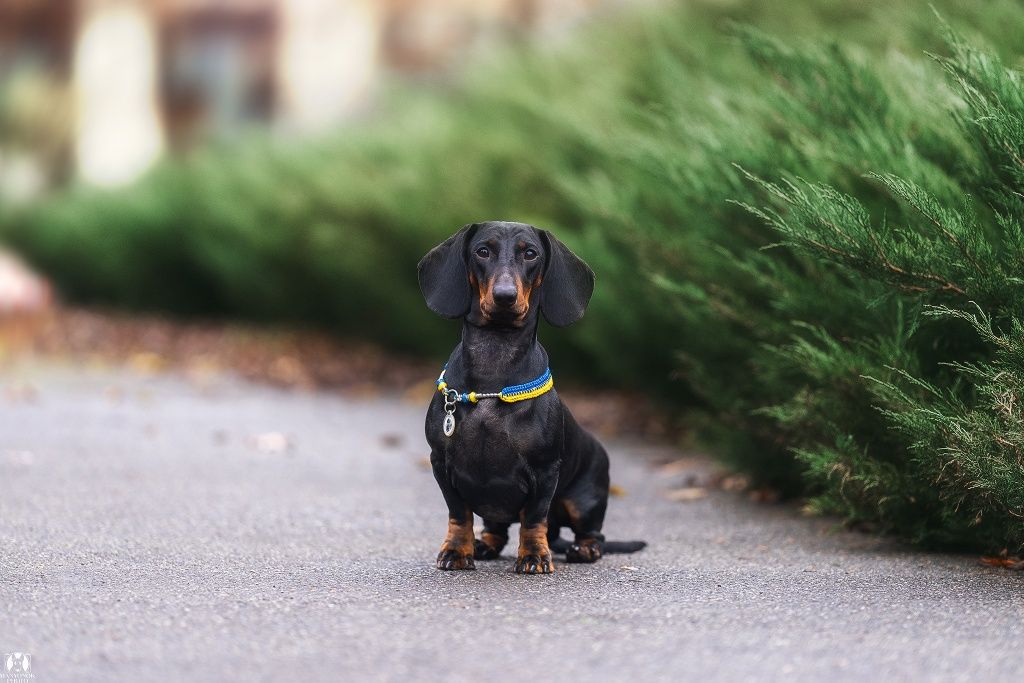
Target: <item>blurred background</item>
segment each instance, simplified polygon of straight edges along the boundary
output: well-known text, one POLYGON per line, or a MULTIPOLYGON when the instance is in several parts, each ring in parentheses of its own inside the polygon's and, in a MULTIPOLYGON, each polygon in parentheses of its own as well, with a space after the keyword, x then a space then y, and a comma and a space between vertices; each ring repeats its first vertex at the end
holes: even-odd
POLYGON ((649 421, 721 457, 756 485, 808 500, 808 508, 935 545, 1021 548, 1024 480, 1016 452, 1024 426, 1001 398, 1016 393, 1015 340, 998 337, 1021 321, 1024 113, 1021 75, 1024 8, 1020 0, 901 2, 866 0, 633 0, 2 0, 0 15, 0 362, 30 353, 108 358, 145 369, 223 367, 302 387, 357 385, 368 375, 428 379, 459 337, 458 326, 428 313, 417 290, 414 266, 425 251, 470 221, 514 218, 552 230, 595 268, 599 284, 586 318, 568 330, 541 330, 561 385, 617 392, 663 416, 649 421))
MULTIPOLYGON (((337 160, 347 155, 339 147, 358 146, 369 164, 379 164, 380 143, 394 135, 394 146, 402 145, 403 127, 415 117, 400 114, 406 106, 430 103, 438 117, 436 94, 453 91, 474 66, 517 46, 525 54, 563 41, 582 24, 615 8, 615 0, 490 0, 482 3, 457 0, 150 0, 15 0, 0 7, 0 201, 5 208, 38 205, 61 191, 130 188, 156 168, 185 168, 200 175, 211 170, 183 163, 215 153, 222 170, 270 161, 244 158, 247 148, 273 149, 272 154, 309 154, 320 144, 337 160), (386 120, 385 126, 372 126, 378 117, 386 120)), ((44 308, 53 297, 47 281, 32 277, 11 253, 0 259, 1 308, 44 308)), ((193 313, 235 314, 213 289, 169 295, 173 302, 145 301, 141 307, 193 313)), ((338 177, 337 193, 351 195, 363 188, 346 188, 347 173, 361 173, 355 158, 346 170, 325 168, 338 177)), ((71 299, 92 299, 86 291, 56 275, 71 299)), ((254 225, 251 231, 304 230, 297 225, 254 225)), ((157 193, 174 194, 173 180, 150 181, 157 193)), ((287 172, 268 170, 266 181, 288 180, 287 172)), ((147 254, 163 259, 158 242, 146 245, 147 254)), ((265 317, 311 319, 280 310, 265 317)), ((329 319, 313 314, 312 323, 331 325, 329 319)), ((102 244, 114 238, 101 233, 93 237, 102 244)), ((258 263, 237 266, 257 272, 258 263)), ((409 346, 392 337, 390 345, 409 346)), ((430 137, 429 127, 416 135, 430 137)))
POLYGON ((320 131, 372 113, 376 94, 391 80, 443 82, 469 61, 513 39, 558 37, 612 2, 605 0, 492 0, 481 2, 455 0, 212 0, 11 0, 0 7, 0 80, 2 90, 3 196, 22 200, 74 179, 106 186, 130 184, 165 154, 181 154, 211 140, 229 138, 255 126, 297 136, 320 131))

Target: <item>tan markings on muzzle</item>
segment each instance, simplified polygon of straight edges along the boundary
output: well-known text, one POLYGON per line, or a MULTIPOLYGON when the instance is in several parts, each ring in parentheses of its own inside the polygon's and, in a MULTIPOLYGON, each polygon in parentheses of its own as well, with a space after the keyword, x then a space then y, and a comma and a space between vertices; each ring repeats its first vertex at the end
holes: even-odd
POLYGON ((527 303, 526 310, 529 310, 529 301, 533 291, 535 289, 541 285, 543 279, 541 275, 537 275, 533 282, 528 285, 521 282, 517 279, 517 288, 519 291, 519 298, 527 303))
MULTIPOLYGON (((539 284, 540 277, 531 286, 526 286, 518 275, 513 276, 517 292, 517 300, 510 310, 514 313, 517 320, 521 321, 526 315, 530 309, 529 299, 533 287, 539 284)), ((480 308, 486 318, 490 319, 497 310, 502 309, 496 303, 493 296, 493 290, 498 276, 496 275, 488 281, 482 287, 478 287, 478 292, 480 308)))
POLYGON ((479 280, 473 272, 469 272, 469 280, 472 288, 476 290, 479 300, 479 307, 485 322, 490 320, 489 310, 485 307, 485 301, 490 291, 490 284, 485 288, 480 286, 479 280))
POLYGON ((495 305, 493 298, 493 288, 496 278, 492 278, 483 282, 482 286, 478 285, 477 289, 478 293, 480 309, 486 319, 489 319, 495 305))

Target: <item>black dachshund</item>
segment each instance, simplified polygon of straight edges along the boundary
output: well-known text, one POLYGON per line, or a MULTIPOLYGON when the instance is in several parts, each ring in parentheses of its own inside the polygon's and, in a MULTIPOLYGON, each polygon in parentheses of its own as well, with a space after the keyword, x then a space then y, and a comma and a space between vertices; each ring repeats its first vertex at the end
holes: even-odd
POLYGON ((454 349, 440 378, 426 417, 426 437, 432 449, 431 464, 449 510, 448 532, 437 558, 438 569, 475 569, 474 559, 496 559, 507 542, 510 523, 520 522, 520 540, 515 572, 531 574, 554 572, 551 549, 565 550, 567 562, 595 562, 605 552, 633 552, 645 546, 645 542, 606 542, 601 532, 609 494, 609 457, 595 437, 579 427, 552 387, 547 354, 537 339, 538 314, 554 326, 566 326, 582 318, 595 284, 591 268, 548 232, 520 222, 488 222, 468 225, 429 252, 418 264, 419 283, 429 309, 446 318, 465 318, 461 343, 454 349), (560 543, 559 530, 567 525, 576 536, 571 544, 560 543), (474 539, 473 513, 483 518, 483 533, 474 539))

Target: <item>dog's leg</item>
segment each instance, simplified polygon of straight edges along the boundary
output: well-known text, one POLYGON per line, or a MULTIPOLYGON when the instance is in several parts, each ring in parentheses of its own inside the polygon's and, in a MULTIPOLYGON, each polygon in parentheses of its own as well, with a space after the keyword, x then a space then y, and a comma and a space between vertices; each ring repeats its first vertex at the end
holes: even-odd
POLYGON ((570 526, 575 536, 574 541, 566 551, 566 561, 570 563, 593 563, 603 556, 603 546, 605 538, 601 531, 607 504, 607 496, 598 495, 587 498, 591 505, 583 506, 571 498, 565 498, 561 501, 567 510, 570 522, 570 526))
POLYGON ((455 490, 445 474, 443 466, 435 462, 433 471, 449 510, 448 531, 445 539, 437 556, 436 565, 439 570, 475 570, 474 555, 473 513, 468 505, 455 490))
POLYGON ((546 574, 554 572, 554 566, 548 540, 548 515, 551 502, 557 483, 558 473, 556 469, 547 473, 538 473, 537 479, 538 485, 520 515, 521 522, 517 560, 515 566, 516 573, 535 574, 541 573, 546 574))
POLYGON ((444 570, 470 570, 475 569, 474 556, 474 541, 472 523, 472 514, 468 510, 462 521, 454 516, 449 516, 447 535, 437 556, 437 568, 444 570))
POLYGON ((562 508, 575 537, 573 542, 566 551, 566 561, 570 563, 593 563, 603 556, 605 537, 601 532, 607 507, 609 491, 608 460, 606 452, 598 443, 592 442, 592 449, 588 459, 590 466, 580 474, 571 487, 564 493, 556 504, 562 508))
POLYGON ((475 543, 474 555, 475 559, 489 560, 498 558, 502 550, 505 546, 508 540, 508 532, 509 524, 490 521, 485 519, 483 532, 475 543))
POLYGON ((547 538, 547 521, 545 520, 532 526, 521 524, 517 560, 515 566, 516 573, 524 574, 553 573, 554 569, 553 561, 547 538))

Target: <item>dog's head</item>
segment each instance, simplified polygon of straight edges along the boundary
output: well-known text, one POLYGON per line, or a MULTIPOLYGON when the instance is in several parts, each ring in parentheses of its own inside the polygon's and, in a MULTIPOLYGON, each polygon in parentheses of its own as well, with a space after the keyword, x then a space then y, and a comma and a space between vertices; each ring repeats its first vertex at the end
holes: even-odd
POLYGON ((468 225, 430 251, 418 264, 419 284, 428 306, 434 312, 446 318, 467 317, 472 324, 523 328, 539 312, 554 326, 567 326, 583 316, 594 287, 594 274, 588 266, 550 233, 527 224, 511 222, 487 222, 468 225))

